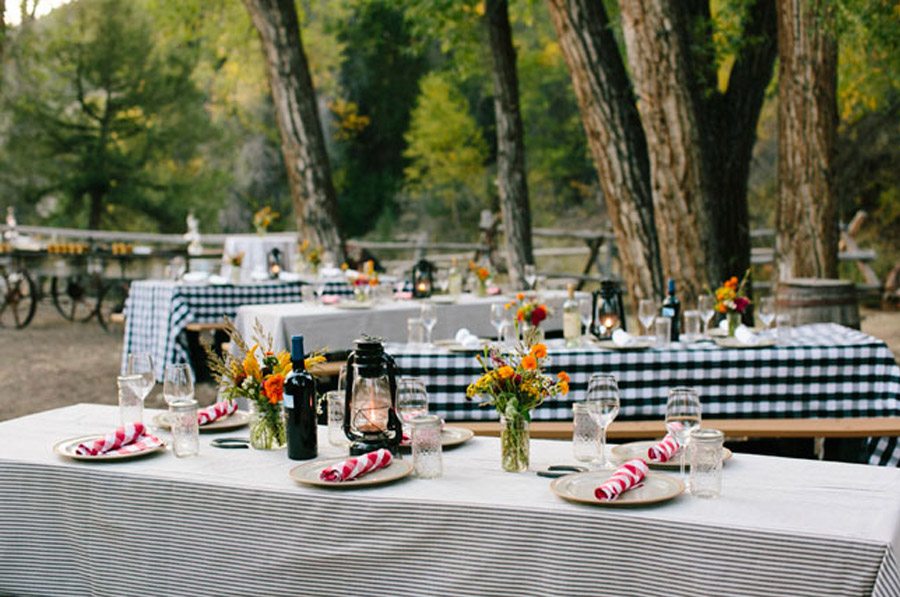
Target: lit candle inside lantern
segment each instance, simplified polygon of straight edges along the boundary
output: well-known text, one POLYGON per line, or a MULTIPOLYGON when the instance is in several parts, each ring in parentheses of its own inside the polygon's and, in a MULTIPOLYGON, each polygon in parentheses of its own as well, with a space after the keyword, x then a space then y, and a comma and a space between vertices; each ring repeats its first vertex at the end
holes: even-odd
POLYGON ((605 315, 601 322, 605 329, 610 330, 618 323, 618 318, 613 315, 605 315))
POLYGON ((361 422, 358 427, 359 431, 365 433, 380 433, 386 429, 388 417, 387 406, 384 405, 383 401, 379 401, 373 392, 370 396, 369 400, 361 407, 359 419, 361 422))
POLYGON ((424 293, 428 291, 428 286, 426 282, 424 281, 420 281, 417 285, 417 290, 424 293))

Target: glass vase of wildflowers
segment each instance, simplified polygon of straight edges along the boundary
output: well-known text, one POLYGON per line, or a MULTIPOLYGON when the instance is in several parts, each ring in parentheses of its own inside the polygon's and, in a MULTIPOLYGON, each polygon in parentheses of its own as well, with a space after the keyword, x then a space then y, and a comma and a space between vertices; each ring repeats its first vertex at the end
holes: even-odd
POLYGON ((715 308, 717 312, 725 315, 728 323, 728 337, 734 337, 736 330, 740 324, 742 316, 751 303, 750 299, 746 295, 745 288, 750 272, 749 268, 740 281, 735 276, 723 283, 715 292, 716 304, 715 308))

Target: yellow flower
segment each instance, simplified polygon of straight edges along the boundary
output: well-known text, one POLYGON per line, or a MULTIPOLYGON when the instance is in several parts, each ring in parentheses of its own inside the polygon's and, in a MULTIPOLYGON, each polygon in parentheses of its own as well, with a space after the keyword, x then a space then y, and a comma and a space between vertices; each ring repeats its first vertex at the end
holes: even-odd
POLYGON ((561 393, 564 395, 568 394, 569 390, 569 383, 566 381, 560 381, 558 384, 561 393))
POLYGON ((312 365, 326 361, 325 357, 321 355, 316 355, 318 356, 313 356, 309 357, 304 360, 304 365, 308 371, 312 365))
POLYGON ((537 368, 537 360, 533 355, 529 354, 522 358, 521 364, 524 369, 529 370, 533 370, 537 368))
POLYGON ((247 353, 242 363, 244 371, 248 377, 252 377, 257 380, 261 380, 262 376, 259 363, 255 355, 258 346, 256 343, 247 353))
POLYGON ((515 373, 514 369, 508 365, 500 368, 497 371, 499 378, 505 380, 511 378, 515 373))
POLYGON ((547 355, 547 348, 545 344, 541 343, 536 343, 538 344, 533 345, 531 349, 531 354, 538 359, 544 359, 547 355))

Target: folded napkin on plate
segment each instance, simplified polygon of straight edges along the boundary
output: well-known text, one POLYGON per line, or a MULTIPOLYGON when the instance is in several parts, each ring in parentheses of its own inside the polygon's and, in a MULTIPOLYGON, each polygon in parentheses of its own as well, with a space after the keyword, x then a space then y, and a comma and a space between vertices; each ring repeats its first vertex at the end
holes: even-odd
POLYGON ((330 482, 337 482, 348 481, 362 476, 375 470, 389 466, 393 458, 391 452, 385 449, 380 449, 357 457, 353 457, 325 468, 320 473, 320 480, 330 482))
POLYGON ((210 423, 230 415, 237 411, 238 406, 235 400, 227 400, 217 402, 211 406, 201 409, 198 413, 198 422, 200 426, 210 423))
POLYGON ((411 300, 413 297, 412 292, 406 291, 401 291, 394 294, 394 298, 397 300, 411 300))
POLYGON ((677 440, 672 434, 667 434, 664 439, 648 448, 647 452, 647 456, 649 460, 655 463, 664 463, 670 460, 677 451, 679 447, 677 440))
POLYGON ((642 459, 634 459, 626 462, 619 467, 606 482, 595 489, 595 496, 598 500, 605 501, 614 500, 626 491, 640 484, 649 471, 647 464, 642 459))
POLYGON ((341 297, 336 295, 323 295, 320 300, 321 300, 322 304, 329 305, 340 303, 341 297))
POLYGON ((632 335, 621 329, 616 329, 612 335, 612 340, 615 345, 621 347, 626 347, 634 343, 635 339, 632 335))
POLYGON ((491 296, 501 295, 502 291, 499 287, 495 286, 491 286, 487 288, 487 294, 491 296))
POLYGON ((161 439, 147 433, 145 426, 141 423, 131 423, 116 429, 115 431, 93 441, 79 444, 75 450, 76 454, 84 456, 95 456, 110 453, 126 454, 139 452, 162 445, 161 439))
POLYGON ((481 347, 481 340, 467 329, 462 327, 455 335, 455 341, 465 348, 476 349, 481 347))
POLYGON ((735 330, 735 338, 742 344, 753 346, 759 343, 759 339, 757 335, 750 330, 747 326, 741 325, 735 330))

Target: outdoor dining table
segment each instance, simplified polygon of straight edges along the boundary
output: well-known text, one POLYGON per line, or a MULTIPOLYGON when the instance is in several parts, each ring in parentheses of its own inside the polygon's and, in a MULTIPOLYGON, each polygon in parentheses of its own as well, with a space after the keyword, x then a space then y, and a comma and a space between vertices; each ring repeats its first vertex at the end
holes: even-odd
MULTIPOLYGON (((498 439, 479 437, 443 454, 444 476, 431 481, 410 477, 388 485, 365 488, 328 489, 298 485, 288 474, 296 464, 281 451, 221 450, 210 447, 208 435, 202 436, 199 456, 179 460, 168 451, 138 459, 98 464, 68 460, 53 451, 55 441, 109 430, 118 423, 116 407, 81 404, 0 423, 0 587, 0 594, 53 596, 146 594, 161 595, 553 595, 871 595, 889 597, 900 595, 900 469, 737 454, 725 464, 722 497, 713 501, 685 495, 647 508, 614 508, 571 503, 552 494, 548 480, 532 473, 502 473, 498 439)), ((532 441, 532 469, 573 462, 570 442, 532 441)), ((320 427, 320 457, 340 456, 320 427)))
MULTIPOLYGON (((162 380, 166 364, 191 362, 183 332, 190 323, 219 323, 226 317, 234 318, 241 305, 297 302, 301 300, 301 282, 274 281, 248 284, 196 284, 159 280, 145 280, 132 283, 125 307, 126 320, 122 356, 122 371, 125 366, 127 354, 131 352, 151 353, 155 364, 157 380, 162 380)), ((352 288, 342 280, 325 284, 325 295, 352 295, 352 288)))
MULTIPOLYGON (((699 390, 704 416, 734 418, 894 417, 900 415, 900 369, 891 351, 882 340, 837 324, 814 324, 793 328, 790 340, 780 340, 773 347, 723 348, 711 342, 677 343, 666 348, 639 350, 618 350, 601 348, 591 343, 579 348, 565 348, 554 342, 549 343, 550 364, 548 374, 566 371, 571 377, 571 393, 545 402, 532 413, 535 420, 572 420, 572 402, 582 398, 590 376, 596 373, 611 373, 617 377, 621 394, 621 407, 617 420, 663 418, 669 388, 688 385, 699 390)), ((482 373, 476 352, 451 352, 445 349, 395 344, 386 348, 396 361, 401 375, 421 377, 426 383, 431 411, 449 421, 498 419, 495 409, 479 407, 479 401, 466 399, 466 387, 482 373)), ((900 445, 895 438, 871 438, 867 443, 868 461, 873 464, 900 466, 900 445)))
MULTIPOLYGON (((252 282, 254 274, 268 272, 268 255, 274 249, 279 249, 281 256, 281 266, 287 271, 292 271, 298 244, 298 235, 294 232, 287 233, 247 234, 236 234, 227 236, 224 243, 223 251, 226 256, 243 255, 240 271, 240 279, 242 283, 252 282)), ((223 268, 223 275, 230 276, 233 266, 226 264, 223 268)))

